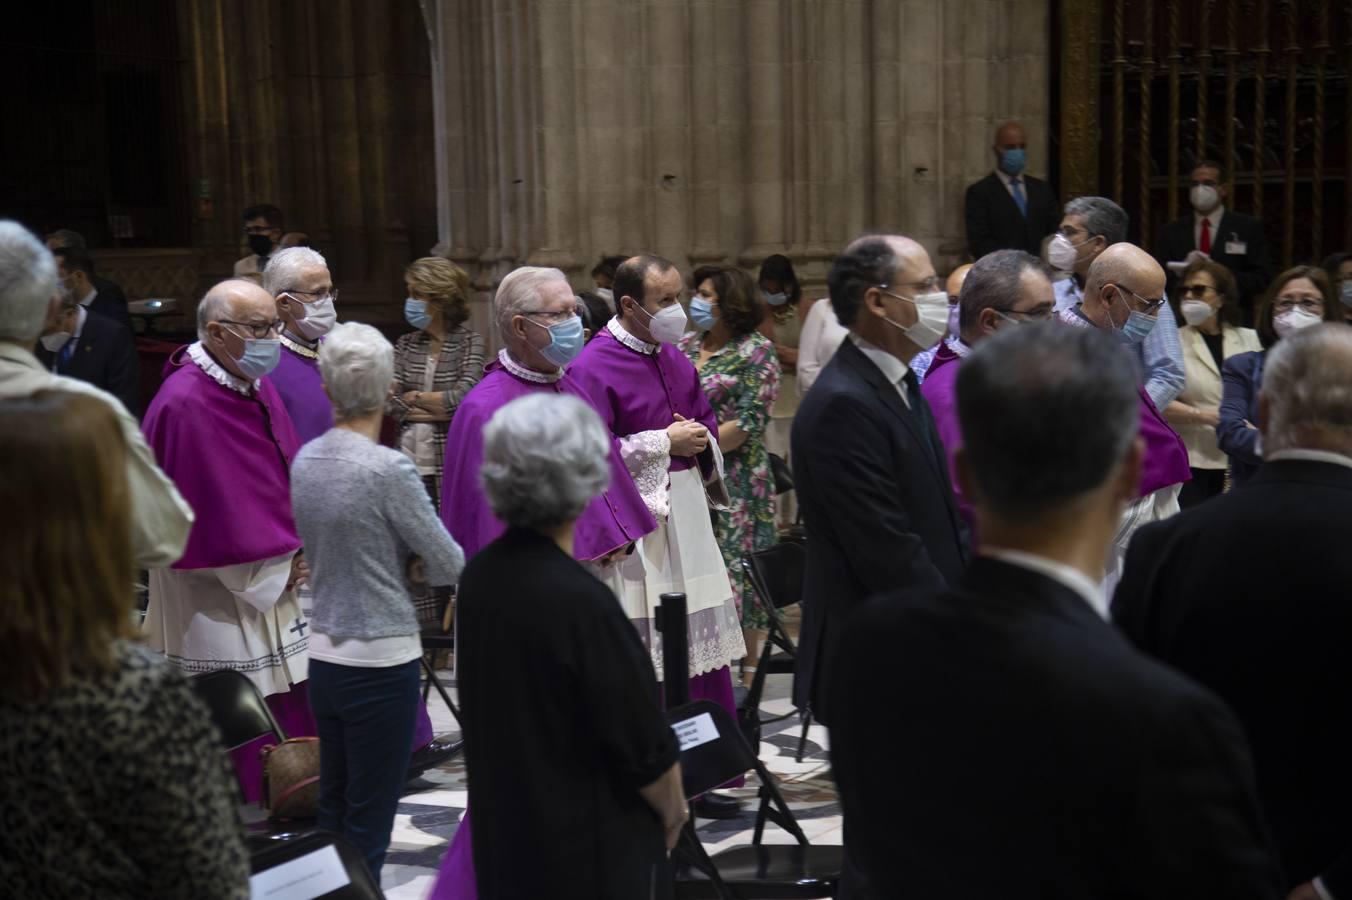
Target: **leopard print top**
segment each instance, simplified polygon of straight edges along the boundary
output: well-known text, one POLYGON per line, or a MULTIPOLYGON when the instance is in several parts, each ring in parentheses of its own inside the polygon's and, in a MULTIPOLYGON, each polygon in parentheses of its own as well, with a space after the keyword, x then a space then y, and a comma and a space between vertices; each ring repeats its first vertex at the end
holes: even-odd
POLYGON ((0 701, 0 894, 26 898, 158 898, 228 900, 248 898, 249 864, 235 808, 235 794, 219 738, 206 710, 181 673, 151 651, 130 642, 118 642, 112 673, 77 676, 42 700, 0 701))

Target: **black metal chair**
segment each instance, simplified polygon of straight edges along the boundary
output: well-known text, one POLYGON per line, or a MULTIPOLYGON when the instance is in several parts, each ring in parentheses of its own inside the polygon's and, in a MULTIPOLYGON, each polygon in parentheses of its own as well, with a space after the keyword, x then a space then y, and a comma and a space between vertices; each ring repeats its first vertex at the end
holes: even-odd
POLYGON ((726 710, 709 700, 699 700, 666 710, 667 720, 682 738, 681 760, 684 795, 693 798, 753 769, 760 781, 759 804, 751 846, 731 848, 710 857, 697 837, 692 819, 684 828, 673 857, 675 872, 675 896, 681 900, 740 898, 747 900, 768 900, 772 898, 832 898, 843 867, 843 847, 835 846, 812 847, 778 788, 773 776, 757 757, 726 710), (772 822, 795 837, 795 845, 766 845, 762 843, 766 821, 772 822))
POLYGON ((753 747, 758 747, 762 724, 778 721, 797 713, 804 719, 795 760, 802 762, 812 718, 811 710, 799 710, 768 720, 760 719, 759 706, 767 676, 771 674, 793 674, 796 669, 797 648, 789 634, 780 611, 801 601, 805 561, 805 548, 800 541, 781 541, 771 547, 745 555, 740 563, 752 587, 756 602, 765 610, 768 621, 766 638, 752 683, 738 711, 739 723, 744 734, 753 747))
MULTIPOLYGON (((366 865, 360 853, 342 838, 329 833, 313 832, 283 843, 273 844, 251 855, 251 882, 258 887, 259 876, 289 864, 293 865, 294 871, 273 873, 288 883, 296 879, 319 878, 318 873, 324 871, 326 852, 330 847, 336 852, 343 869, 342 877, 347 879, 346 885, 318 894, 303 894, 328 900, 382 900, 385 896, 366 865)), ((254 890, 254 896, 268 896, 263 890, 254 890)), ((304 880, 290 885, 294 888, 303 888, 304 880)))
MULTIPOLYGON (((206 704, 213 721, 221 735, 224 750, 232 751, 262 737, 272 736, 278 744, 287 738, 258 689, 248 677, 235 670, 218 670, 193 676, 191 680, 195 692, 206 704)), ((258 804, 244 802, 242 790, 239 797, 241 818, 245 827, 246 842, 251 850, 281 842, 289 842, 313 830, 313 822, 272 823, 266 810, 258 804)))

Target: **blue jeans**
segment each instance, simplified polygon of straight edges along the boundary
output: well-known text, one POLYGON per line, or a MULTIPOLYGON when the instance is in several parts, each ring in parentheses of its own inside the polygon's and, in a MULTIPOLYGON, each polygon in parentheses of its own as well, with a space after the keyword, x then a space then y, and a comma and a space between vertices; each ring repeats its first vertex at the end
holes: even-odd
POLYGON ((309 665, 309 695, 320 741, 321 761, 318 827, 342 835, 363 855, 377 883, 389 845, 393 823, 412 748, 419 693, 419 662, 415 660, 392 667, 362 668, 310 660, 309 665))

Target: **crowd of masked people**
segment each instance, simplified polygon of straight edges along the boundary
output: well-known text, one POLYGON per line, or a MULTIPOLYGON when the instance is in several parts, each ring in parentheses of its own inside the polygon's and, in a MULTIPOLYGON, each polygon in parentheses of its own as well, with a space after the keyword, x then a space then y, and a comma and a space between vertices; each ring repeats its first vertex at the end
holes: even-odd
POLYGON ((248 897, 248 862, 234 807, 261 798, 261 741, 225 751, 187 677, 228 667, 246 675, 287 735, 320 739, 318 826, 347 838, 379 879, 403 785, 441 749, 420 694, 421 624, 412 598, 454 588, 455 652, 471 798, 431 897, 661 897, 671 887, 667 857, 689 815, 735 818, 740 801, 720 791, 684 798, 677 743, 657 704, 666 677, 686 678, 688 695, 734 710, 734 684, 754 675, 767 619, 739 563, 801 521, 807 556, 793 703, 825 725, 846 828, 842 896, 1352 898, 1352 783, 1343 764, 1352 673, 1339 644, 1352 622, 1343 603, 1342 514, 1352 514, 1352 300, 1347 259, 1290 268, 1260 287, 1221 258, 1212 172, 1193 173, 1199 245, 1164 263, 1127 241, 1128 215, 1106 197, 1071 200, 1038 255, 1019 245, 1045 211, 1017 131, 997 133, 995 181, 968 197, 969 229, 996 226, 972 204, 1007 202, 1025 226, 942 279, 922 245, 901 235, 866 234, 843 248, 830 267, 827 298, 806 297, 788 258, 768 257, 755 278, 735 266, 682 270, 660 256, 602 257, 581 294, 558 269, 524 266, 503 277, 491 299, 496 355, 469 325, 470 277, 446 258, 423 257, 406 268, 405 333, 393 344, 372 326, 340 319, 330 262, 303 242, 287 247, 275 207, 246 212, 251 254, 197 303, 196 341, 177 350, 141 422, 127 403, 60 368, 62 348, 87 330, 92 273, 11 221, 0 225, 0 497, 17 512, 0 545, 0 798, 12 816, 0 835, 0 876, 19 896, 248 897), (660 595, 687 595, 688 666, 668 672, 655 625, 660 595), (146 618, 134 626, 133 581, 148 571, 146 618), (778 463, 792 470, 793 494, 775 496, 778 463))

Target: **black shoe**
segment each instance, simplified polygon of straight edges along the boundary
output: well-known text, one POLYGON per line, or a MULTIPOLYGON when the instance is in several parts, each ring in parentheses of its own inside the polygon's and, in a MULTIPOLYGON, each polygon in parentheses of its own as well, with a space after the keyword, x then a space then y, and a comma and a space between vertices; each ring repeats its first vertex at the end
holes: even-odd
POLYGON ((692 804, 693 811, 697 817, 709 819, 730 819, 735 818, 742 812, 744 802, 737 798, 712 792, 708 792, 696 799, 692 804))
POLYGON ((434 738, 431 742, 415 751, 410 759, 407 778, 411 780, 417 777, 427 770, 443 763, 460 753, 464 745, 464 740, 453 741, 434 738))

